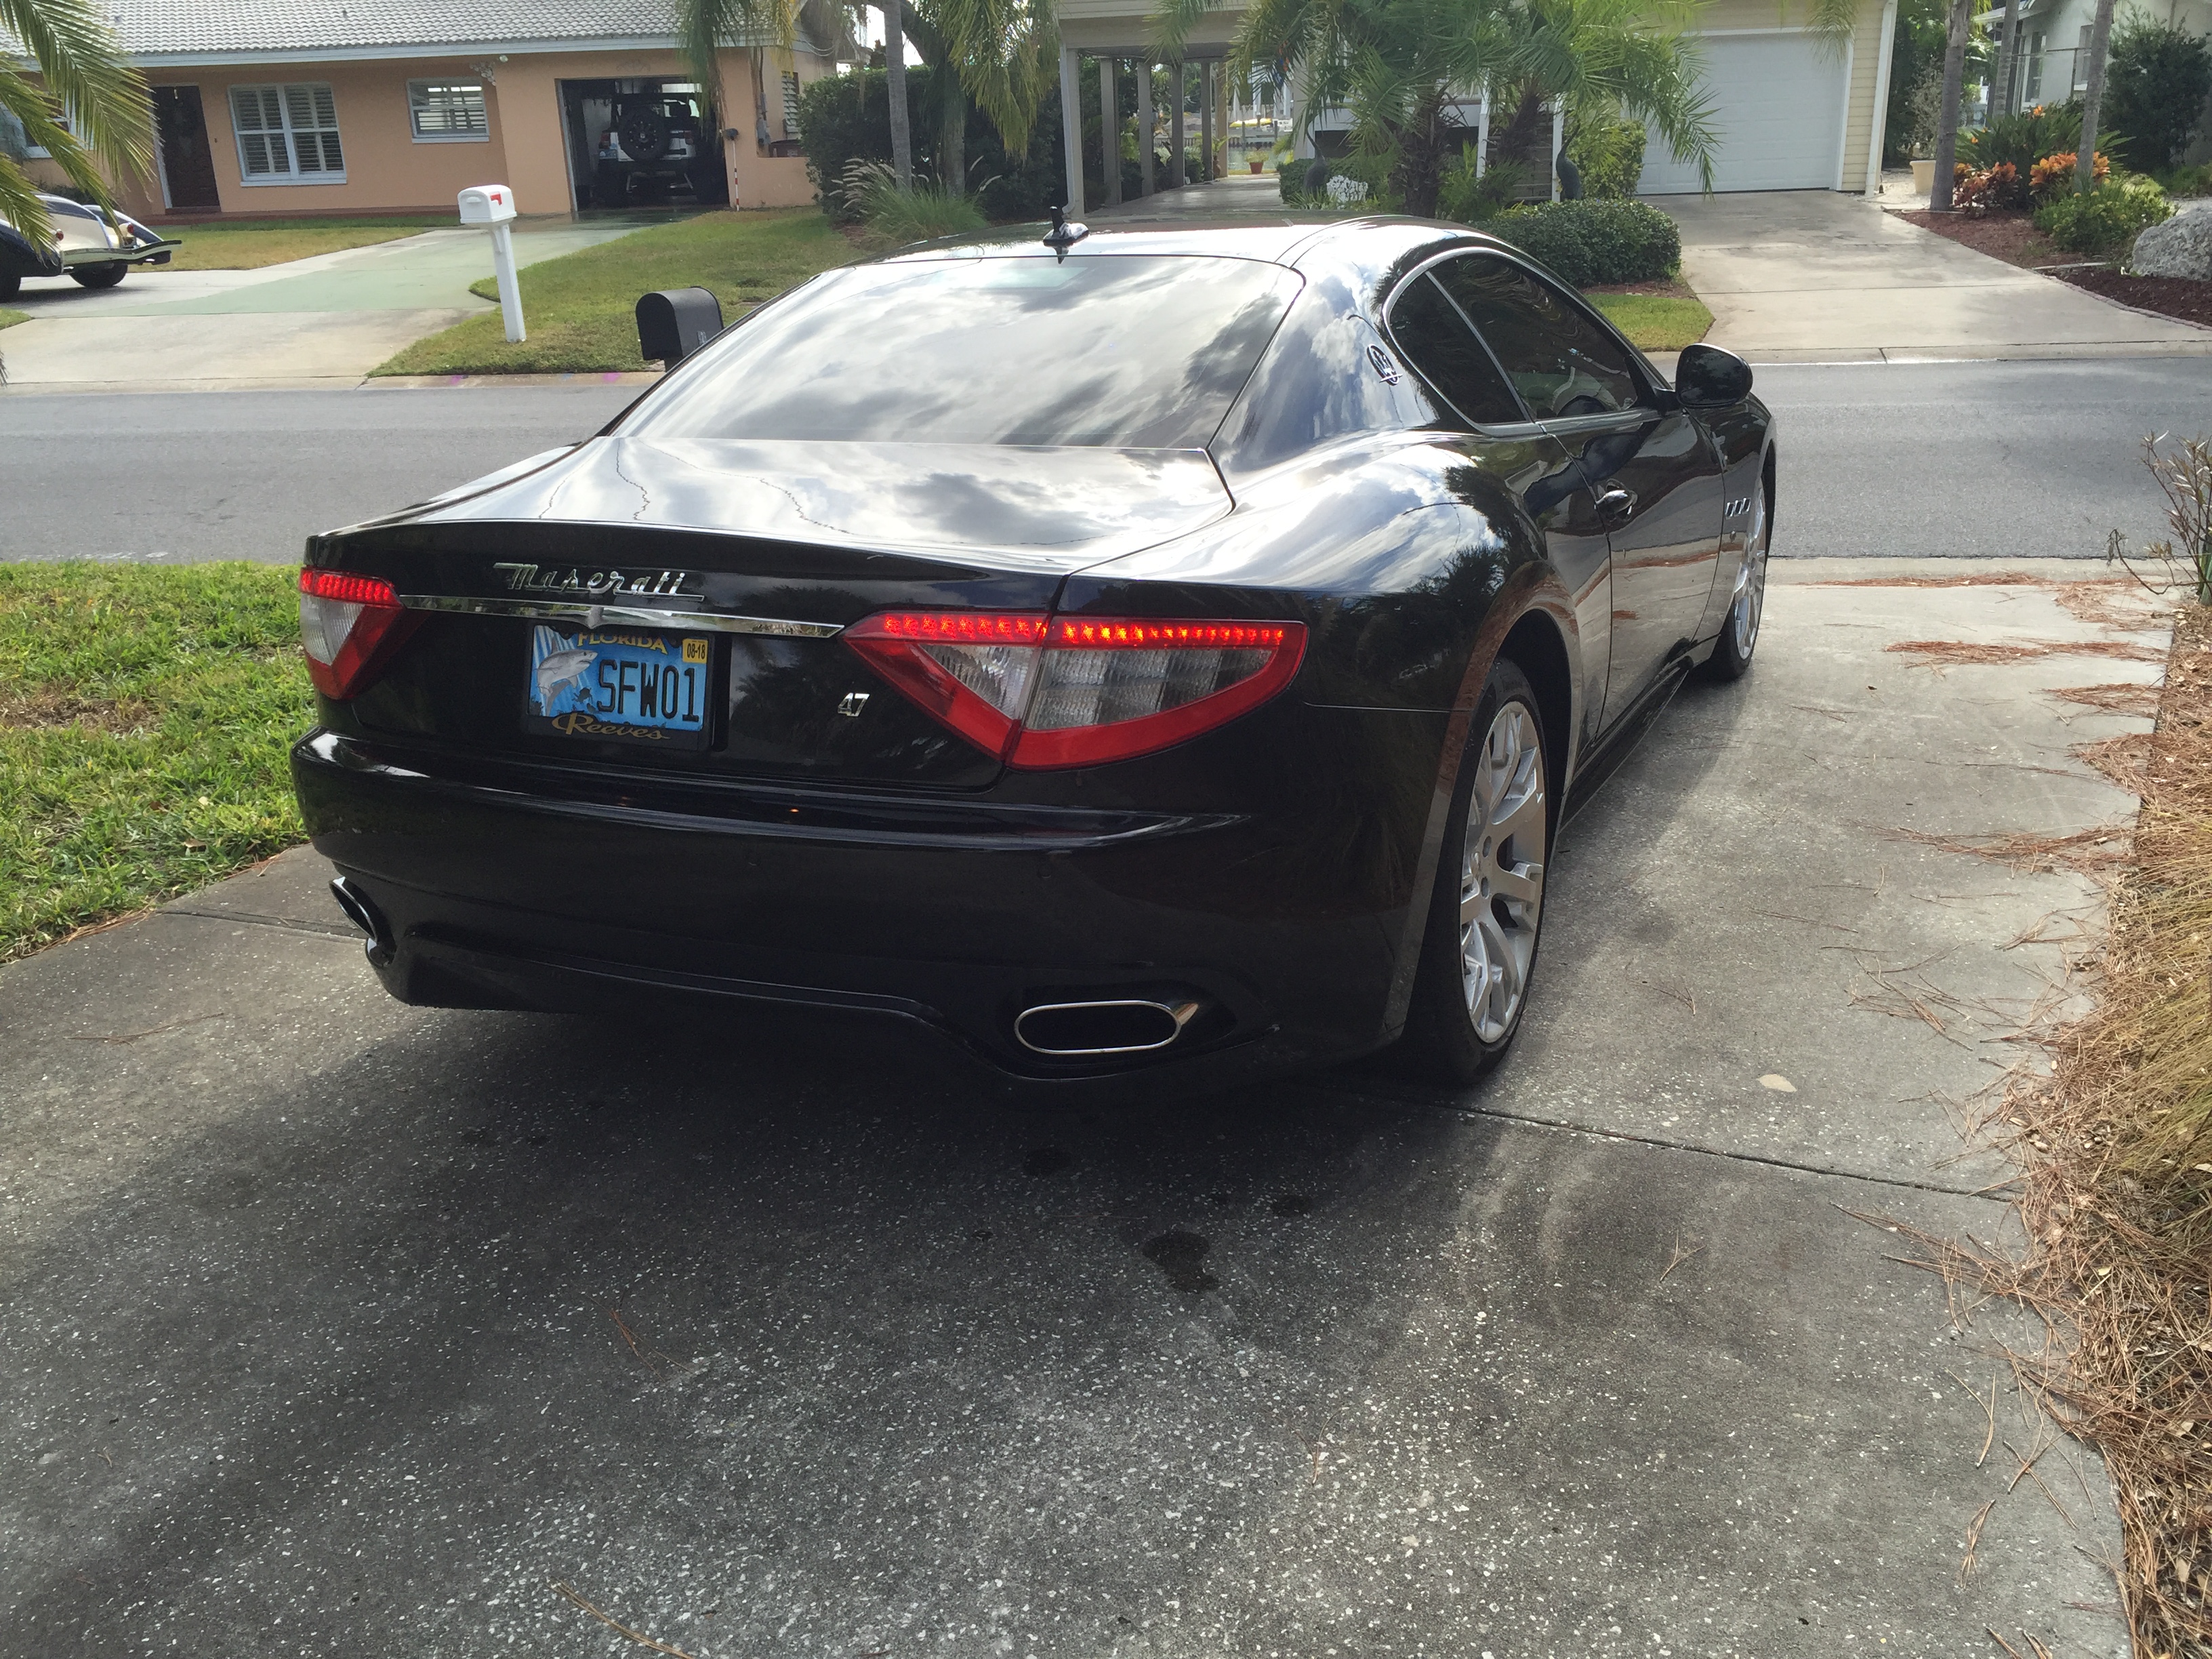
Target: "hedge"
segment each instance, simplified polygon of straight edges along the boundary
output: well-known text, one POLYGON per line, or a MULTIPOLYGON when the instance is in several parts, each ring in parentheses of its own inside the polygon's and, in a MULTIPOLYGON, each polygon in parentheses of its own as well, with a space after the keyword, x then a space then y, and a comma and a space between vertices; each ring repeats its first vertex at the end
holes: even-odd
POLYGON ((1675 273, 1680 259, 1680 233, 1673 220, 1661 210, 1639 201, 1583 199, 1517 205, 1483 222, 1477 228, 1520 248, 1574 287, 1661 280, 1675 273))

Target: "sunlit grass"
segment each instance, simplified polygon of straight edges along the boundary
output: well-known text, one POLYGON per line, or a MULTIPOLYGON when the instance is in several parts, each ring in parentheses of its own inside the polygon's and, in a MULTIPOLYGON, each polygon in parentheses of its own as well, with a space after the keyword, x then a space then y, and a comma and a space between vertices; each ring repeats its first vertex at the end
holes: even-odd
POLYGON ((79 929, 196 889, 302 838, 285 758, 289 743, 313 723, 313 702, 299 644, 295 569, 233 562, 174 568, 66 562, 0 564, 0 961, 19 956, 79 929))

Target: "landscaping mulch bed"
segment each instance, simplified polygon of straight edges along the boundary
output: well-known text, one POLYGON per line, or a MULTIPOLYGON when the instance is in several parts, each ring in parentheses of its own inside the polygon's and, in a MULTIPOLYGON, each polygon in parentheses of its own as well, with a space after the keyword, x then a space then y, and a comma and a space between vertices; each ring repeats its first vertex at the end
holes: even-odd
POLYGON ((1958 212, 1940 215, 1917 210, 1897 213, 1897 217, 2020 268, 2037 270, 2124 305, 2182 321, 2212 328, 2212 284, 2179 278, 2130 276, 2110 267, 2081 264, 2079 256, 2061 249, 2034 228, 2030 216, 2023 213, 1958 212))
POLYGON ((2070 283, 2130 307, 2212 328, 2212 283, 2175 277, 2129 276, 2111 269, 2086 267, 2052 274, 2070 283))
POLYGON ((2020 268, 2033 269, 2067 263, 2077 258, 2059 247, 2035 228, 2029 214, 2008 212, 1957 212, 1937 214, 1924 210, 1899 211, 1897 217, 2020 268))

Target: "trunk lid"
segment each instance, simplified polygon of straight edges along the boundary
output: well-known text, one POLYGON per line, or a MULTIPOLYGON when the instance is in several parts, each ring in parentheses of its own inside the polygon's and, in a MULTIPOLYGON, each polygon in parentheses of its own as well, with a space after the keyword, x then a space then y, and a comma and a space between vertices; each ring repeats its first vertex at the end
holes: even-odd
POLYGON ((310 559, 386 578, 422 613, 417 631, 352 708, 365 729, 512 754, 745 776, 981 788, 999 775, 1000 763, 926 716, 836 636, 845 626, 885 608, 1048 610, 1068 572, 1183 534, 1227 513, 1231 502, 1206 453, 968 446, 639 440, 599 438, 520 476, 506 475, 397 516, 317 538, 310 559), (629 636, 664 637, 674 661, 678 637, 707 640, 712 709, 702 734, 675 744, 555 732, 540 714, 534 665, 551 649, 586 653, 629 636))

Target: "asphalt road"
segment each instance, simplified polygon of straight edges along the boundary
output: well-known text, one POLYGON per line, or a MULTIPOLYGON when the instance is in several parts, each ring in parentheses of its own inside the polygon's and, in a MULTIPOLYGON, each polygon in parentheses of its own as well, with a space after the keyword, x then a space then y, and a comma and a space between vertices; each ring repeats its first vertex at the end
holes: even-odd
MULTIPOLYGON (((305 535, 406 505, 537 451, 589 434, 628 403, 635 389, 582 381, 554 388, 0 396, 0 560, 88 555, 188 561, 239 556, 276 562, 295 560, 305 535)), ((2212 358, 1762 368, 1758 389, 1781 418, 1784 462, 1776 550, 1778 556, 2100 556, 2114 526, 2137 545, 2160 532, 2156 495, 2137 461, 2140 439, 2149 431, 2193 433, 2212 428, 2212 358)))

